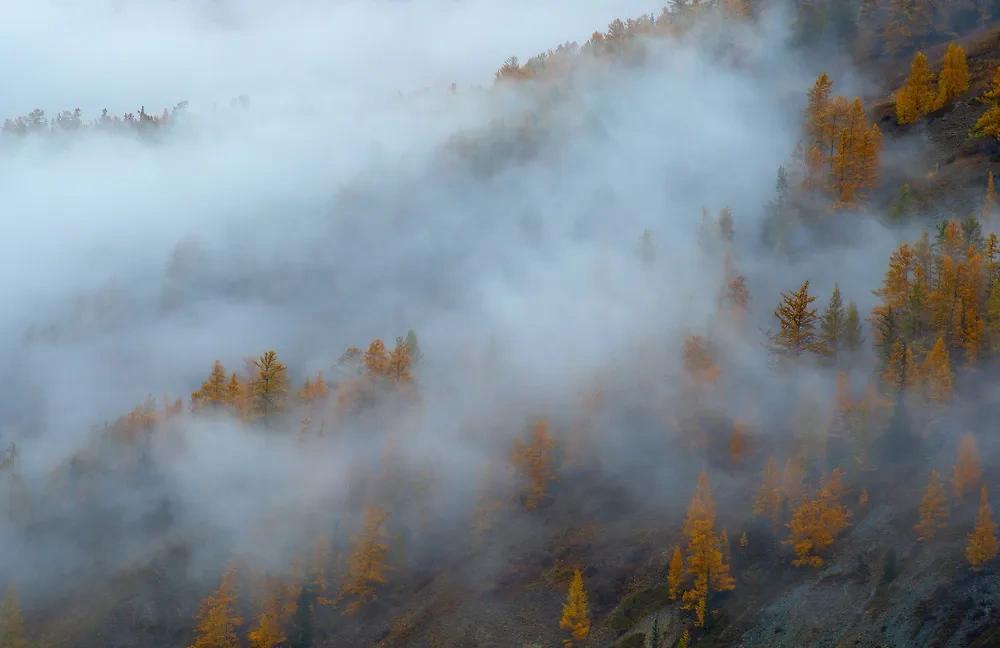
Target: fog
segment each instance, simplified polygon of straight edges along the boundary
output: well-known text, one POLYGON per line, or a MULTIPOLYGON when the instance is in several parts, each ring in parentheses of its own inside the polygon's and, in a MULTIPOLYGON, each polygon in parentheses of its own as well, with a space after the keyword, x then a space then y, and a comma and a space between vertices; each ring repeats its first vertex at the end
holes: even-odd
MULTIPOLYGON (((769 254, 759 242, 763 205, 772 198, 776 173, 800 137, 801 111, 817 68, 784 48, 783 17, 777 12, 753 28, 713 24, 681 40, 654 40, 641 65, 582 65, 544 108, 546 122, 532 155, 501 157, 487 175, 449 150, 452 136, 483 137, 497 118, 511 125, 542 100, 528 85, 481 90, 508 56, 528 57, 655 7, 602 0, 546 4, 466 2, 191 2, 33 2, 12 6, 0 28, 0 56, 20 63, 0 69, 0 113, 11 118, 41 106, 49 116, 80 106, 86 116, 189 105, 156 141, 98 133, 28 140, 0 154, 0 270, 5 278, 0 343, 8 350, 0 441, 18 440, 28 482, 36 484, 90 439, 89 427, 112 421, 151 394, 186 397, 204 381, 215 359, 240 372, 245 358, 273 349, 289 367, 290 391, 318 369, 328 374, 344 349, 417 331, 426 360, 417 373, 423 406, 403 424, 403 456, 417 465, 432 457, 440 480, 463 488, 438 490, 437 511, 465 514, 487 451, 503 454, 532 414, 572 420, 582 390, 604 376, 613 405, 595 450, 609 466, 659 465, 665 473, 653 478, 665 490, 695 467, 676 465, 662 440, 668 412, 677 401, 682 337, 715 325, 723 259, 698 247, 701 209, 733 208, 736 234, 732 257, 750 284, 753 318, 748 337, 731 342, 738 376, 754 376, 761 406, 782 409, 761 343, 780 293, 811 279, 822 304, 835 283, 866 312, 897 237, 859 214, 848 230, 852 247, 816 248, 791 260, 769 254), (653 230, 657 259, 651 271, 637 259, 638 238, 646 228, 653 230), (745 53, 737 63, 717 53, 732 38, 745 53), (250 98, 247 107, 229 104, 238 95, 250 98)), ((244 532, 273 513, 285 514, 284 532, 293 542, 299 528, 287 520, 321 510, 336 516, 358 456, 377 458, 381 445, 345 441, 304 451, 293 445, 295 420, 281 441, 245 437, 233 421, 186 421, 184 460, 164 460, 150 489, 104 491, 135 516, 165 495, 180 503, 191 528, 205 521, 224 531, 225 551, 251 543, 244 532)), ((0 580, 50 582, 84 552, 70 540, 31 545, 11 526, 0 537, 16 550, 0 558, 0 580)), ((846 68, 835 90, 861 87, 865 81, 846 68)), ((819 374, 801 383, 821 394, 833 377, 819 374)))

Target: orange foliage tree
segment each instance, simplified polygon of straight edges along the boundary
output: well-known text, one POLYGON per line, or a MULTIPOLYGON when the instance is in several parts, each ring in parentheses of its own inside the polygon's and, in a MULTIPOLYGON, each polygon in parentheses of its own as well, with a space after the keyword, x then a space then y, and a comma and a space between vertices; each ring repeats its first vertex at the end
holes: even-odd
POLYGON ((527 479, 529 488, 523 499, 523 505, 525 509, 530 510, 537 508, 538 504, 548 496, 548 486, 555 478, 551 467, 553 459, 552 455, 555 443, 548 431, 548 422, 544 417, 531 426, 528 443, 523 443, 520 439, 516 439, 513 451, 511 455, 511 460, 515 467, 523 473, 527 479))
POLYGON ((952 486, 955 497, 960 499, 969 493, 978 485, 982 473, 979 463, 978 453, 973 435, 969 432, 964 435, 960 444, 957 462, 953 469, 952 486))
POLYGON ((823 560, 819 554, 834 542, 837 535, 848 525, 849 511, 839 500, 846 493, 841 484, 842 474, 839 468, 834 470, 821 486, 815 498, 807 499, 793 511, 791 520, 788 524, 791 533, 785 543, 791 545, 797 557, 793 562, 796 566, 822 566, 823 560))
POLYGON ((945 526, 945 521, 949 514, 948 505, 943 486, 936 470, 932 470, 927 490, 924 495, 919 512, 920 517, 919 522, 914 528, 917 533, 917 541, 924 541, 933 539, 937 531, 945 526))
POLYGON ((976 524, 969 536, 966 551, 966 556, 971 568, 975 572, 981 571, 984 565, 995 558, 998 550, 998 543, 996 535, 996 524, 992 519, 992 512, 988 500, 987 488, 984 484, 981 489, 981 495, 976 524))
POLYGON ((235 631, 243 622, 237 611, 237 595, 235 567, 230 567, 223 575, 220 585, 213 593, 202 602, 197 620, 194 643, 188 648, 239 648, 239 639, 235 631))
POLYGON ((729 573, 729 566, 725 563, 722 548, 722 538, 714 533, 715 510, 706 473, 702 470, 698 482, 698 487, 689 507, 683 530, 688 540, 686 574, 693 578, 693 585, 682 594, 683 608, 695 611, 697 627, 704 627, 706 623, 709 598, 712 592, 720 592, 735 589, 735 582, 729 573))

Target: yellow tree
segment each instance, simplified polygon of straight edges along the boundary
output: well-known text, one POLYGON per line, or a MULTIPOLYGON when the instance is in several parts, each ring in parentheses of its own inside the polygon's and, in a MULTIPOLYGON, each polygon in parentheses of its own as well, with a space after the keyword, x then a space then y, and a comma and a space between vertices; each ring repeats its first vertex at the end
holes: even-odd
POLYGON ((933 403, 941 405, 945 404, 952 394, 953 379, 948 352, 945 345, 944 339, 939 337, 934 346, 925 358, 921 368, 921 376, 923 380, 927 398, 933 403))
POLYGON ((253 362, 256 369, 256 374, 251 383, 251 420, 262 420, 267 424, 284 409, 284 395, 287 389, 286 367, 277 357, 273 350, 269 350, 253 362))
POLYGON ((680 593, 684 579, 684 563, 682 553, 679 546, 675 546, 669 565, 667 580, 669 596, 671 600, 676 600, 680 593))
POLYGON ((933 85, 933 74, 928 64, 926 57, 922 52, 918 52, 911 62, 911 71, 902 88, 898 91, 896 101, 896 111, 897 119, 900 124, 905 124, 913 122, 934 110, 937 98, 933 85))
POLYGON ((682 598, 684 609, 695 610, 697 627, 704 627, 707 615, 709 598, 712 592, 720 592, 735 589, 735 583, 729 572, 729 566, 725 563, 722 548, 722 538, 714 533, 715 507, 711 494, 707 476, 703 470, 699 477, 697 490, 692 499, 684 525, 683 531, 688 540, 686 574, 694 578, 692 588, 684 592, 682 598))
POLYGON ((815 498, 807 498, 793 511, 792 518, 788 525, 790 533, 785 543, 791 545, 796 555, 793 564, 797 566, 822 566, 823 560, 820 555, 828 546, 832 545, 837 535, 848 525, 849 512, 839 499, 848 493, 842 486, 842 473, 838 468, 825 480, 815 498))
POLYGON ((361 535, 355 539, 353 549, 348 560, 348 571, 345 582, 340 594, 353 599, 343 612, 348 615, 354 614, 363 606, 376 598, 375 586, 386 583, 386 561, 389 548, 385 541, 383 526, 389 516, 388 512, 376 507, 370 507, 366 510, 364 524, 361 535))
POLYGON ((753 510, 755 514, 769 516, 776 525, 781 514, 782 494, 781 478, 775 457, 772 455, 769 459, 765 469, 761 486, 754 498, 753 510))
POLYGON ((953 469, 952 486, 955 497, 959 499, 972 492, 974 488, 978 485, 982 475, 975 440, 972 434, 969 432, 964 435, 959 448, 957 462, 953 469))
POLYGON ((227 371, 220 361, 215 360, 208 379, 202 384, 200 390, 191 394, 191 409, 196 411, 208 408, 217 410, 229 401, 229 396, 227 371))
POLYGON ((532 425, 530 431, 530 439, 529 443, 523 443, 520 439, 516 439, 511 458, 513 465, 522 472, 528 480, 529 490, 524 499, 524 506, 528 511, 537 508, 538 504, 548 496, 548 490, 549 484, 556 479, 551 468, 553 451, 555 443, 548 431, 548 423, 546 419, 542 418, 532 425))
POLYGON ((689 384, 696 387, 714 384, 718 379, 721 372, 715 363, 711 350, 703 337, 698 335, 692 335, 685 338, 683 352, 683 363, 686 377, 689 384))
POLYGON ((932 470, 927 490, 924 495, 919 511, 920 518, 918 524, 913 528, 917 533, 917 541, 924 541, 933 539, 937 531, 945 526, 945 521, 949 515, 949 509, 944 490, 944 486, 940 479, 936 470, 932 470))
POLYGON ((239 648, 239 639, 235 631, 243 622, 237 611, 237 590, 235 568, 231 566, 223 575, 219 587, 201 603, 197 624, 194 643, 188 648, 239 648))
POLYGON ((905 390, 919 386, 919 371, 910 348, 905 344, 901 338, 897 338, 892 347, 892 351, 881 377, 889 395, 894 396, 902 394, 905 390))
POLYGON ((14 585, 9 585, 0 601, 0 648, 28 648, 29 643, 26 637, 18 596, 14 585))
POLYGON ((966 57, 964 49, 960 46, 950 42, 944 56, 942 68, 938 81, 938 90, 937 103, 941 106, 968 91, 970 80, 966 57))
POLYGON ((806 353, 813 353, 823 356, 830 355, 830 350, 817 329, 820 321, 816 308, 811 306, 817 297, 809 295, 809 283, 807 279, 798 290, 782 294, 780 303, 773 313, 779 324, 779 331, 770 334, 772 346, 779 355, 788 358, 797 358, 806 353))
POLYGON ((586 594, 580 569, 577 566, 570 584, 566 602, 563 606, 563 613, 560 623, 560 628, 569 631, 571 636, 564 641, 564 645, 571 646, 578 642, 586 641, 590 631, 590 620, 586 594))
POLYGON ((987 488, 984 484, 981 489, 981 493, 976 525, 969 536, 966 551, 966 556, 971 568, 975 572, 981 571, 984 565, 994 559, 998 550, 998 543, 996 535, 996 524, 992 519, 992 512, 988 500, 987 488))
POLYGON ((248 639, 252 648, 278 648, 288 639, 282 629, 282 619, 283 613, 281 599, 278 591, 271 589, 264 608, 258 619, 257 629, 248 632, 248 639))
POLYGON ((990 89, 980 99, 990 105, 989 109, 978 119, 970 134, 974 136, 982 136, 1000 139, 1000 66, 994 72, 990 89))

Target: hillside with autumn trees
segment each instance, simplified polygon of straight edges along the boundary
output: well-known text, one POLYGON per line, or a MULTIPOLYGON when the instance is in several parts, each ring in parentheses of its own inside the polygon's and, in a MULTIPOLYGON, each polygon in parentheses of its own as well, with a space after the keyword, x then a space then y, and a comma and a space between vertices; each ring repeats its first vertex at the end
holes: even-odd
POLYGON ((212 110, 181 100, 170 109, 86 117, 81 109, 9 117, 0 131, 0 211, 9 309, 0 339, 7 361, 0 377, 0 648, 614 647, 618 648, 1000 646, 1000 564, 993 504, 1000 495, 1000 447, 992 431, 1000 403, 1000 195, 1000 2, 946 0, 673 0, 658 13, 616 19, 580 44, 570 41, 523 61, 510 56, 480 86, 443 85, 332 111, 295 111, 248 93, 212 110))

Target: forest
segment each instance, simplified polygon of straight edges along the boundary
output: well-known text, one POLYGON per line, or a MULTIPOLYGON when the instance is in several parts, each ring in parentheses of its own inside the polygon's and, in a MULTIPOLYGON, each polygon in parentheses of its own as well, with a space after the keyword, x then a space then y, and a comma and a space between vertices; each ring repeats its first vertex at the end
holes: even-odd
POLYGON ((571 40, 525 60, 510 56, 480 85, 440 84, 393 97, 374 138, 412 137, 411 149, 392 141, 348 172, 336 165, 370 151, 341 134, 369 128, 336 118, 283 120, 261 108, 253 91, 208 111, 192 99, 150 112, 29 111, 6 119, 0 132, 0 202, 10 298, 0 343, 9 360, 0 377, 0 648, 100 648, 540 647, 1000 646, 1000 567, 994 511, 1000 446, 994 438, 1000 353, 1000 202, 1000 4, 992 0, 673 0, 658 13, 614 20, 581 45, 571 40), (84 170, 59 193, 30 183, 84 170), (80 212, 64 225, 43 211, 73 210, 80 212))

